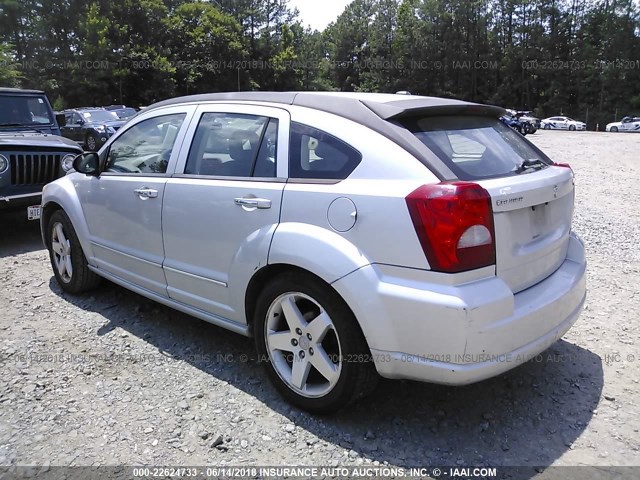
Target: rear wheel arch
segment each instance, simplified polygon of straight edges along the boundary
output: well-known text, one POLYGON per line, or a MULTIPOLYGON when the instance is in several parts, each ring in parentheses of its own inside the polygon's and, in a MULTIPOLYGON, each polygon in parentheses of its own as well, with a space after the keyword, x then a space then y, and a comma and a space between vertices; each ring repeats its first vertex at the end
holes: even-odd
POLYGON ((247 323, 252 331, 256 308, 256 302, 261 293, 267 285, 277 277, 284 275, 296 275, 300 277, 308 277, 323 284, 324 287, 331 290, 344 304, 351 312, 356 321, 361 332, 364 332, 360 321, 346 301, 334 287, 319 276, 309 270, 290 264, 282 264, 281 263, 268 265, 255 272, 247 287, 245 295, 245 311, 247 323))

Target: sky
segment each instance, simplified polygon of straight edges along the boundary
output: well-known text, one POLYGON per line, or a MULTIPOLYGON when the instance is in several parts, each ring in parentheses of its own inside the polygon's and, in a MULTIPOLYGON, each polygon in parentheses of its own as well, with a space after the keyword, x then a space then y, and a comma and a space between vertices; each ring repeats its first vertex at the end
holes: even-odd
POLYGON ((297 7, 300 13, 299 17, 305 27, 309 25, 314 29, 323 30, 329 23, 333 21, 343 12, 345 8, 352 0, 289 0, 290 8, 297 7))

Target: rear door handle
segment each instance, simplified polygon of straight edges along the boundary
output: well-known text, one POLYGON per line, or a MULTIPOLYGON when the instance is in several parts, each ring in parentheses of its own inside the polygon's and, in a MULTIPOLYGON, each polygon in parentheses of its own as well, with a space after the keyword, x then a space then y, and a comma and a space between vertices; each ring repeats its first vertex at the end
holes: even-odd
POLYGON ((266 209, 271 208, 272 202, 268 199, 259 198, 243 197, 233 199, 235 204, 239 206, 251 208, 266 209))
POLYGON ((134 192, 136 195, 142 199, 157 198, 158 196, 158 191, 147 187, 142 187, 144 188, 135 189, 134 192))

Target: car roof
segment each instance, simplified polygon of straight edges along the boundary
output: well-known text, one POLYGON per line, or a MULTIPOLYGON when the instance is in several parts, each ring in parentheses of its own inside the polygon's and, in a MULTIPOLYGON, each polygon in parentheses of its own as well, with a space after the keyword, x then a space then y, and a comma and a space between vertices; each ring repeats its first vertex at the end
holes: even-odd
POLYGON ((44 94, 44 91, 40 90, 25 89, 15 88, 4 87, 0 87, 0 94, 3 93, 7 93, 28 94, 44 94))
POLYGON ((101 107, 77 107, 79 108, 74 108, 63 110, 64 113, 76 112, 97 111, 107 111, 101 107))
POLYGON ((143 110, 144 114, 159 108, 187 104, 196 104, 216 102, 244 102, 269 103, 276 105, 295 105, 329 113, 354 121, 388 138, 416 157, 443 181, 457 178, 445 163, 436 157, 409 131, 398 123, 399 120, 429 115, 477 115, 490 116, 497 119, 506 112, 504 108, 495 106, 477 104, 459 100, 412 95, 356 92, 229 92, 203 94, 173 98, 153 104, 143 110), (425 160, 426 156, 430 156, 429 161, 425 160))
POLYGON ((505 113, 503 108, 494 106, 477 104, 458 100, 435 97, 378 93, 354 92, 229 92, 227 93, 213 93, 179 97, 159 102, 147 107, 146 111, 161 107, 189 103, 221 102, 226 101, 244 101, 303 106, 335 114, 347 118, 355 120, 362 124, 367 125, 372 114, 385 120, 395 119, 422 114, 433 114, 449 112, 456 107, 463 110, 479 109, 483 112, 466 112, 487 114, 497 117, 505 113))

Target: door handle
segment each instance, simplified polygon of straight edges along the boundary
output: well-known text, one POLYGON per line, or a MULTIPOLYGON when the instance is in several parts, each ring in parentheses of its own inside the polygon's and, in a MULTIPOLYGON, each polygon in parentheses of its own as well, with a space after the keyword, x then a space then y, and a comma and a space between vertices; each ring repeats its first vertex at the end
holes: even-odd
POLYGON ((143 187, 143 188, 136 189, 134 190, 134 194, 135 194, 142 199, 157 198, 158 196, 158 191, 154 189, 151 189, 147 187, 143 187))
POLYGON ((234 201, 236 205, 250 208, 267 209, 271 208, 272 201, 268 199, 259 198, 243 197, 235 198, 234 201))

